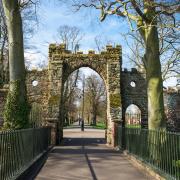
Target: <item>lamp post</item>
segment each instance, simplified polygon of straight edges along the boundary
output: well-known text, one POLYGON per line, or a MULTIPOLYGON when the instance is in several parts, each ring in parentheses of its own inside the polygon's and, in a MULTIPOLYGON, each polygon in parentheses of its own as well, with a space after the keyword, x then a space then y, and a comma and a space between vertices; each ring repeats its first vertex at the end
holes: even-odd
POLYGON ((84 103, 84 98, 85 84, 85 75, 83 75, 83 92, 82 90, 83 94, 82 93, 83 98, 82 111, 82 119, 81 126, 81 130, 84 131, 84 105, 85 101, 84 103))

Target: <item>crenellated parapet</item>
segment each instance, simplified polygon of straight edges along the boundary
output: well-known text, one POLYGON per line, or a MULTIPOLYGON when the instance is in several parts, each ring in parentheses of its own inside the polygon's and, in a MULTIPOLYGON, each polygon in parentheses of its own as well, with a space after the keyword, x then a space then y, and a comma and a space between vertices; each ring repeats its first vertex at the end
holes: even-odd
POLYGON ((131 70, 129 70, 126 68, 125 67, 123 71, 122 69, 122 72, 127 73, 139 73, 136 68, 131 68, 131 70))
MULTIPOLYGON (((111 46, 113 45, 108 45, 106 46, 106 50, 101 52, 102 53, 96 53, 96 51, 94 50, 90 50, 86 53, 83 53, 83 51, 72 52, 66 49, 66 45, 64 44, 50 44, 49 49, 49 69, 50 73, 51 71, 53 72, 49 74, 53 74, 56 73, 58 77, 62 76, 60 74, 61 70, 59 70, 57 70, 63 66, 65 67, 63 68, 66 73, 66 75, 62 75, 64 76, 64 80, 66 80, 69 75, 70 74, 77 69, 83 67, 89 67, 94 70, 104 79, 106 79, 107 74, 107 70, 106 65, 109 64, 109 70, 112 76, 113 76, 118 73, 116 72, 119 68, 119 72, 121 68, 121 57, 122 49, 120 45, 118 45, 115 47, 111 46)), ((50 80, 52 80, 52 75, 50 75, 50 80)), ((117 77, 119 80, 119 75, 117 77)))
POLYGON ((122 47, 120 45, 116 45, 116 47, 111 46, 113 45, 108 45, 107 44, 105 53, 108 54, 112 54, 121 55, 122 53, 122 47))
POLYGON ((60 45, 56 44, 50 44, 49 47, 49 57, 52 57, 53 54, 57 54, 55 55, 62 54, 71 54, 71 51, 67 50, 66 48, 66 44, 58 44, 60 45))
POLYGON ((125 68, 123 70, 122 68, 122 73, 127 74, 136 74, 140 75, 145 78, 146 77, 146 73, 138 70, 139 69, 133 68, 129 69, 125 68))
POLYGON ((118 45, 115 47, 111 46, 113 45, 108 45, 106 46, 106 50, 101 52, 102 53, 96 53, 96 51, 94 50, 89 50, 88 53, 83 53, 83 51, 71 52, 71 51, 66 49, 66 45, 64 44, 50 44, 49 47, 49 56, 50 60, 55 60, 62 56, 65 57, 71 57, 75 58, 80 56, 86 58, 94 56, 95 57, 98 59, 100 59, 105 56, 109 57, 118 56, 122 57, 122 49, 120 45, 118 45))

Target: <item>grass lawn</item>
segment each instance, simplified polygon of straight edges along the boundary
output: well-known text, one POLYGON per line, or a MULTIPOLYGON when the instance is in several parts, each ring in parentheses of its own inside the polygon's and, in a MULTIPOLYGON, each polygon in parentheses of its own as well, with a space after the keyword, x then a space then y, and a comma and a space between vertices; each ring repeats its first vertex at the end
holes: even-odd
POLYGON ((106 129, 106 126, 104 122, 97 122, 96 126, 94 126, 92 125, 93 128, 100 129, 106 129))
POLYGON ((135 124, 126 124, 125 127, 128 128, 141 128, 141 125, 135 124))

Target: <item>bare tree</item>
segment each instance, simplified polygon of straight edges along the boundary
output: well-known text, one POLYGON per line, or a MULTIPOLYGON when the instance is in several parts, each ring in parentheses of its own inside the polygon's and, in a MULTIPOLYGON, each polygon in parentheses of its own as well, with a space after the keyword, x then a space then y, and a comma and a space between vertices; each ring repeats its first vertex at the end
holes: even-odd
MULTIPOLYGON (((28 39, 31 38, 34 33, 36 25, 38 24, 38 20, 37 16, 36 11, 39 1, 37 0, 32 1, 30 0, 19 0, 18 3, 20 12, 22 17, 23 27, 24 41, 25 47, 24 49, 26 50, 31 48, 32 47, 28 46, 28 39)), ((5 16, 2 4, 2 0, 0 0, 0 30, 1 34, 0 39, 0 85, 3 86, 3 84, 7 84, 9 81, 9 75, 8 50, 8 42, 7 27, 5 19, 5 16)))
POLYGON ((111 40, 108 40, 108 38, 103 36, 104 35, 98 35, 96 36, 95 36, 94 40, 96 48, 99 53, 103 50, 105 50, 106 45, 109 44, 113 44, 111 40))
POLYGON ((7 32, 7 27, 5 21, 5 16, 4 11, 2 6, 2 2, 0 0, 0 86, 2 86, 4 82, 5 78, 4 65, 5 67, 5 60, 4 62, 5 57, 7 57, 8 50, 7 49, 7 39, 8 41, 7 32))
POLYGON ((148 100, 148 116, 149 129, 165 128, 166 124, 165 119, 164 107, 163 94, 163 90, 161 70, 160 55, 160 51, 158 32, 158 26, 176 28, 176 24, 163 24, 163 21, 161 21, 161 17, 165 17, 172 18, 174 21, 176 18, 175 13, 180 11, 179 1, 177 0, 172 1, 140 0, 104 0, 86 0, 88 1, 80 0, 72 0, 73 4, 77 11, 84 7, 94 8, 100 11, 100 20, 102 21, 109 15, 116 15, 119 17, 127 18, 127 22, 129 23, 131 29, 133 30, 135 26, 139 32, 144 42, 145 46, 145 52, 143 58, 143 63, 145 67, 146 71, 147 84, 148 100))
MULTIPOLYGON (((30 55, 31 56, 32 54, 38 54, 39 52, 39 51, 35 44, 32 45, 28 43, 31 41, 29 41, 33 36, 38 28, 39 22, 38 9, 40 2, 40 0, 19 0, 19 4, 22 18, 23 28, 23 32, 24 38, 23 36, 24 42, 24 52, 30 55), (33 49, 33 53, 32 52, 33 49)), ((25 63, 27 70, 32 64, 32 63, 28 57, 26 55, 25 58, 25 63)), ((43 67, 42 66, 42 63, 36 63, 39 68, 43 67)))
MULTIPOLYGON (((158 27, 159 36, 160 52, 160 59, 162 67, 162 77, 163 81, 176 76, 180 73, 180 63, 178 63, 178 62, 180 58, 180 38, 179 40, 180 35, 179 31, 175 29, 158 27)), ((145 72, 145 65, 143 62, 143 57, 144 53, 145 45, 143 40, 137 30, 134 32, 130 32, 126 34, 122 34, 128 46, 131 51, 131 54, 125 54, 130 61, 141 71, 145 72)), ((166 24, 170 24, 171 19, 165 18, 167 19, 162 19, 166 24)), ((177 27, 179 27, 180 25, 177 21, 177 27)))
POLYGON ((9 77, 10 81, 9 86, 9 90, 6 102, 4 116, 4 127, 8 129, 16 129, 28 127, 28 120, 29 106, 27 101, 27 97, 25 79, 25 74, 24 54, 23 31, 23 27, 21 13, 21 8, 24 8, 30 4, 34 2, 32 1, 8 0, 2 0, 2 3, 6 21, 8 36, 9 59, 9 77))
POLYGON ((69 76, 64 85, 63 101, 64 107, 64 120, 67 126, 68 125, 72 122, 72 121, 74 113, 76 113, 77 109, 77 105, 76 102, 78 98, 79 91, 78 84, 80 80, 81 73, 79 69, 75 71, 69 76))
POLYGON ((85 89, 86 103, 88 103, 90 105, 89 109, 93 116, 92 119, 92 124, 95 125, 96 125, 96 121, 97 117, 100 107, 101 103, 106 101, 106 92, 103 80, 99 78, 95 75, 92 75, 86 78, 86 91, 85 89))
POLYGON ((64 26, 59 26, 58 30, 57 31, 57 37, 61 42, 66 44, 67 49, 72 50, 74 52, 78 51, 79 49, 81 39, 82 41, 83 35, 79 27, 74 26, 62 25, 64 26))

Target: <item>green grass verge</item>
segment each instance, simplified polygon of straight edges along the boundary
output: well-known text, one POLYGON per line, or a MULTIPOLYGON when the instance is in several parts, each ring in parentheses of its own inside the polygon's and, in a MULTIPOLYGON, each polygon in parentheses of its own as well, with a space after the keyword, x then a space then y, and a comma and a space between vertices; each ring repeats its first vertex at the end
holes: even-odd
POLYGON ((141 125, 133 124, 126 124, 126 126, 125 124, 126 128, 141 128, 141 125))
POLYGON ((96 126, 92 125, 93 128, 100 129, 106 129, 106 127, 105 123, 101 122, 97 122, 96 126))

